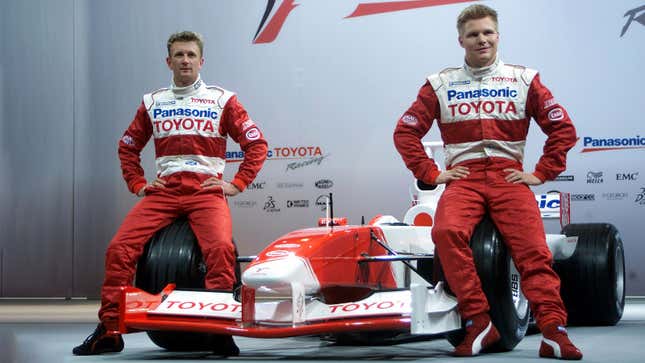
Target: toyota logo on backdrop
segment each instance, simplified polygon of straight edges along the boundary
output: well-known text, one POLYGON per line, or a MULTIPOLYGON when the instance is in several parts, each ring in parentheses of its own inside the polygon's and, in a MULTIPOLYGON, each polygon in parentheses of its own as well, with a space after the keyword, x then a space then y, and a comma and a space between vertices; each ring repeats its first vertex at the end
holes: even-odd
MULTIPOLYGON (((293 0, 283 0, 278 7, 275 7, 277 0, 268 0, 267 4, 258 28, 255 34, 253 44, 268 43, 273 42, 277 37, 291 11, 301 4, 293 0)), ((407 10, 436 6, 468 2, 472 2, 476 0, 444 0, 440 1, 434 0, 406 0, 402 1, 385 1, 369 3, 359 3, 353 12, 345 17, 345 19, 350 18, 407 10)))

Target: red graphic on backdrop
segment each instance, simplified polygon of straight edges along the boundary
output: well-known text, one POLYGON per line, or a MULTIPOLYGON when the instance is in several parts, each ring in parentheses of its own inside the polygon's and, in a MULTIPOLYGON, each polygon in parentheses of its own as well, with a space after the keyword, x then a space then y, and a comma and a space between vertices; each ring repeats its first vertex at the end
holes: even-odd
MULTIPOLYGON (((298 5, 294 0, 283 0, 279 7, 271 17, 271 14, 277 0, 268 0, 266 8, 259 26, 256 32, 253 42, 255 44, 273 42, 277 37, 291 11, 298 5)), ((350 18, 392 12, 428 7, 452 4, 476 1, 474 0, 409 0, 405 1, 392 1, 372 3, 359 3, 355 10, 344 18, 350 18)))
POLYGON ((262 28, 269 16, 275 4, 275 0, 269 0, 262 19, 253 42, 254 44, 263 43, 269 43, 274 41, 277 37, 285 21, 289 14, 295 7, 299 5, 294 3, 294 0, 284 0, 264 29, 262 31, 262 28))
POLYGON ((345 17, 348 18, 372 15, 390 12, 415 9, 424 7, 428 7, 452 4, 476 1, 474 0, 410 0, 406 1, 393 1, 374 3, 363 3, 359 4, 352 14, 345 17))

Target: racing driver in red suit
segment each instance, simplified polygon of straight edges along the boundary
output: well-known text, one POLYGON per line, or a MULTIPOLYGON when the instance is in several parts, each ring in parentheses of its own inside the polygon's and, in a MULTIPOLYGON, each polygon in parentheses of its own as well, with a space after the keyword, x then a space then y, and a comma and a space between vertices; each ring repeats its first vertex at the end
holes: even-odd
POLYGON ((567 359, 582 359, 582 354, 570 341, 564 327, 567 315, 559 294, 560 280, 551 268, 552 256, 547 246, 541 217, 530 185, 537 185, 554 178, 565 169, 566 155, 576 142, 576 132, 568 114, 541 82, 536 71, 525 67, 505 64, 498 58, 497 49, 499 38, 496 11, 484 5, 471 5, 462 11, 457 20, 460 44, 465 50, 465 63, 462 67, 446 69, 429 77, 420 90, 417 99, 398 121, 394 134, 394 142, 406 165, 418 179, 429 184, 447 184, 438 204, 432 234, 448 283, 456 295, 460 313, 466 323, 466 336, 453 353, 458 356, 473 356, 501 339, 488 314, 489 306, 475 268, 469 242, 475 227, 487 212, 500 232, 521 275, 522 288, 543 336, 539 352, 540 357, 567 359), (533 172, 524 172, 522 167, 524 147, 531 117, 547 136, 541 157, 533 172), (426 155, 421 141, 436 119, 444 145, 447 171, 440 171, 434 161, 426 155))
MULTIPOLYGON (((167 44, 168 50, 167 65, 173 73, 173 86, 145 95, 134 119, 119 142, 119 155, 124 178, 130 191, 143 198, 129 213, 109 245, 106 254, 105 271, 98 328, 83 343, 72 350, 75 355, 87 355, 122 351, 124 342, 117 332, 118 305, 120 294, 119 287, 132 283, 136 264, 146 243, 156 231, 169 224, 180 215, 186 215, 199 243, 207 269, 205 280, 206 288, 231 290, 235 281, 234 268, 235 261, 231 219, 226 197, 238 194, 253 181, 262 166, 267 154, 267 144, 262 134, 233 93, 218 87, 208 86, 200 79, 199 72, 203 64, 203 42, 199 34, 192 32, 180 32, 170 36, 167 44), (222 179, 225 163, 226 141, 228 136, 239 143, 245 157, 231 182, 222 179), (157 179, 147 184, 140 162, 140 152, 152 136, 154 138, 157 173, 157 179)), ((240 354, 231 336, 224 336, 213 349, 216 354, 230 356, 240 354)))

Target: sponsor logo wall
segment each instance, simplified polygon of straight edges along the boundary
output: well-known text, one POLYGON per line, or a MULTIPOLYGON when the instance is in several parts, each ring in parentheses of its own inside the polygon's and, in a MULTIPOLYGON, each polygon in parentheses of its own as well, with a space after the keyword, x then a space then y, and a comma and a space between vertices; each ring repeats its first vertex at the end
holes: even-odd
MULTIPOLYGON (((325 166, 333 161, 330 154, 325 147, 317 145, 300 146, 285 146, 269 147, 266 160, 261 173, 252 183, 248 185, 246 191, 240 195, 240 201, 233 197, 229 203, 232 209, 243 210, 247 212, 251 209, 261 210, 269 215, 301 216, 306 215, 310 217, 310 224, 313 226, 318 217, 322 216, 320 209, 309 210, 311 206, 316 205, 316 198, 322 190, 328 193, 333 192, 334 182, 329 176, 320 176, 325 174, 325 166), (269 174, 273 175, 277 181, 269 182, 261 176, 269 174)), ((227 151, 227 162, 231 168, 244 159, 244 151, 227 151)))
MULTIPOLYGON (((251 255, 290 230, 314 226, 323 213, 327 194, 334 193, 334 215, 347 217, 349 223, 359 224, 362 216, 369 220, 377 214, 388 214, 401 219, 411 204, 409 189, 413 179, 392 144, 392 133, 397 121, 416 98, 419 89, 430 74, 463 63, 463 49, 459 46, 454 22, 460 10, 475 1, 297 0, 255 1, 223 0, 204 2, 200 12, 177 12, 182 5, 168 2, 161 7, 150 7, 147 1, 128 2, 129 12, 110 2, 100 2, 77 15, 82 18, 74 24, 92 24, 92 30, 82 34, 88 42, 65 42, 79 47, 74 54, 90 55, 89 61, 106 60, 104 68, 80 60, 78 74, 84 74, 74 95, 80 129, 77 133, 83 141, 77 148, 77 180, 91 183, 79 197, 78 225, 92 226, 94 219, 117 227, 133 203, 133 196, 125 189, 113 146, 132 118, 133 106, 143 91, 166 86, 171 78, 163 62, 166 33, 157 24, 187 24, 205 36, 205 63, 201 72, 204 82, 235 91, 252 119, 244 130, 259 129, 269 142, 266 164, 254 182, 243 193, 228 199, 233 219, 233 232, 242 254, 251 255), (147 55, 146 67, 123 72, 109 50, 118 46, 122 53, 147 55), (132 42, 117 43, 111 24, 117 23, 123 33, 132 34, 132 42), (105 189, 104 180, 94 175, 111 175, 109 190, 120 190, 118 197, 92 191, 105 189), (81 209, 84 195, 92 196, 92 214, 81 209), (83 138, 85 130, 102 139, 83 138), (96 208, 114 204, 117 198, 119 208, 96 208), (95 100, 112 100, 105 105, 95 100)), ((572 193, 571 214, 572 222, 611 222, 621 231, 627 253, 627 276, 638 276, 627 281, 628 294, 645 294, 645 245, 640 243, 642 222, 645 218, 645 138, 641 76, 645 49, 645 1, 625 2, 570 0, 532 1, 491 0, 485 2, 500 13, 500 55, 504 62, 536 68, 555 97, 542 105, 548 107, 556 100, 576 124, 579 142, 568 154, 567 169, 555 180, 533 189, 538 195, 554 190, 572 193), (588 29, 593 20, 594 43, 580 42, 580 29, 588 29), (526 29, 526 14, 531 14, 531 29, 526 29), (599 57, 579 57, 588 54, 603 54, 599 57), (558 16, 552 16, 555 2, 558 16)), ((524 158, 526 171, 532 170, 543 151, 544 135, 538 126, 531 122, 524 158)), ((466 103, 447 111, 459 116, 471 102, 483 112, 500 111, 498 104, 479 104, 475 94, 457 93, 458 84, 452 84, 451 102, 466 103)), ((188 118, 218 119, 226 115, 195 115, 192 109, 163 114, 163 110, 181 108, 158 99, 161 121, 188 118)), ((236 144, 229 141, 225 177, 230 181, 245 156, 236 144)), ((511 80, 493 79, 485 88, 489 101, 503 93, 513 96, 514 86, 500 87, 500 81, 515 83, 511 80)), ((186 121, 178 125, 163 122, 152 126, 162 132, 207 127, 186 121)), ((89 226, 78 235, 79 240, 109 241, 114 230, 97 237, 89 226)), ((155 174, 152 152, 142 155, 148 179, 155 174)), ((438 141, 440 131, 435 123, 425 140, 438 141)), ((520 112, 521 104, 503 104, 501 112, 520 112)), ((20 84, 24 81, 5 71, 8 84, 20 84)), ((194 100, 200 108, 211 108, 209 99, 194 100)), ((556 110, 547 116, 556 124, 563 114, 556 110)), ((401 118, 406 124, 417 125, 421 121, 411 116, 401 118)), ((259 135, 254 131, 240 136, 251 140, 259 135)), ((38 89, 42 79, 25 80, 38 89)), ((4 119, 21 119, 18 110, 4 119)), ((19 141, 22 135, 7 135, 19 141)))
MULTIPOLYGON (((254 188, 243 197, 256 203, 250 208, 249 203, 231 204, 237 218, 270 220, 275 236, 297 228, 314 226, 317 218, 325 213, 329 192, 334 194, 335 215, 348 216, 350 223, 358 223, 362 214, 368 219, 379 213, 390 214, 400 219, 411 202, 407 193, 412 177, 391 145, 391 132, 398 117, 406 124, 415 125, 420 121, 410 115, 402 115, 414 98, 420 82, 431 73, 460 62, 463 55, 459 44, 447 42, 446 55, 433 64, 431 58, 406 63, 407 84, 395 84, 399 79, 387 79, 397 94, 374 99, 356 93, 356 83, 348 81, 364 67, 370 69, 369 77, 380 78, 383 67, 357 53, 351 53, 353 68, 332 67, 336 73, 328 74, 320 67, 310 81, 324 82, 331 76, 330 88, 345 87, 338 96, 318 94, 310 105, 322 102, 339 105, 351 101, 352 107, 338 109, 319 118, 310 107, 285 124, 299 127, 280 134, 281 139, 273 139, 270 132, 265 133, 270 144, 266 164, 259 179, 266 182, 263 188, 254 188), (301 133, 312 128, 322 130, 303 139, 301 133), (342 111, 359 117, 347 119, 342 111), (323 128, 332 124, 341 125, 335 128, 323 128)), ((556 98, 545 101, 546 109, 557 100, 572 118, 579 134, 579 142, 568 154, 568 169, 554 180, 532 189, 538 194, 555 190, 571 193, 573 223, 611 222, 617 225, 628 245, 630 237, 638 233, 632 221, 645 215, 645 192, 642 175, 645 170, 645 130, 641 129, 642 119, 628 119, 629 115, 639 115, 638 107, 630 112, 604 114, 592 107, 593 111, 584 112, 592 106, 589 99, 581 96, 578 85, 573 84, 571 72, 562 72, 563 61, 540 55, 506 37, 501 43, 500 51, 504 61, 524 63, 538 69, 546 86, 550 88, 556 98)), ((327 51, 345 49, 342 41, 328 39, 328 34, 297 27, 293 21, 311 16, 314 9, 323 11, 327 20, 324 30, 335 34, 348 26, 356 26, 356 18, 361 17, 365 33, 357 34, 356 44, 372 42, 377 26, 384 22, 414 18, 420 21, 439 13, 446 14, 446 21, 436 26, 453 29, 452 16, 472 1, 448 1, 442 2, 404 1, 342 2, 343 6, 323 7, 312 1, 268 1, 250 45, 253 49, 294 50, 290 54, 297 58, 296 40, 317 43, 321 56, 327 51)), ((608 29, 605 44, 615 44, 614 53, 627 57, 621 49, 645 48, 640 41, 645 29, 642 25, 645 7, 626 8, 614 3, 614 13, 626 16, 617 20, 621 27, 608 29)), ((492 79, 489 87, 470 93, 450 90, 447 98, 457 103, 447 111, 456 116, 466 112, 470 104, 481 97, 516 96, 514 88, 496 87, 497 82, 514 82, 514 79, 492 79)), ((532 123, 526 150, 525 169, 531 170, 542 152, 542 132, 532 123)), ((490 5, 497 8, 503 15, 501 25, 505 30, 524 25, 510 20, 517 8, 501 1, 493 1, 490 5)), ((511 103, 492 109, 493 104, 479 104, 482 112, 516 112, 517 105, 511 103)), ((282 74, 287 81, 298 80, 299 71, 308 67, 294 62, 282 74)), ((576 79, 589 79, 589 69, 569 64, 569 69, 576 69, 576 79)), ((243 153, 233 150, 226 155, 230 165, 240 161, 243 153)), ((564 117, 564 109, 558 108, 547 115, 555 123, 564 117)), ((630 84, 624 95, 641 94, 640 85, 630 84)), ((574 14, 584 2, 575 2, 562 11, 574 14)), ((438 140, 438 131, 435 124, 425 140, 438 140)), ((298 104, 303 88, 293 93, 289 99, 298 104)), ((578 27, 561 24, 568 34, 576 34, 578 27)), ((540 8, 548 14, 542 3, 530 2, 527 6, 540 8)), ((286 117, 295 109, 285 109, 280 118, 286 117)), ((265 132, 261 118, 254 115, 260 128, 265 132)), ((515 41, 531 43, 531 39, 519 37, 515 41)), ((563 32, 561 28, 552 37, 560 39, 563 32)), ((641 101, 633 99, 625 104, 634 105, 641 101)), ((436 36, 421 32, 420 37, 436 36)), ((547 232, 560 232, 558 226, 547 232)), ((593 102, 606 104, 605 98, 593 102)), ((563 48, 568 49, 572 46, 567 41, 563 48)))

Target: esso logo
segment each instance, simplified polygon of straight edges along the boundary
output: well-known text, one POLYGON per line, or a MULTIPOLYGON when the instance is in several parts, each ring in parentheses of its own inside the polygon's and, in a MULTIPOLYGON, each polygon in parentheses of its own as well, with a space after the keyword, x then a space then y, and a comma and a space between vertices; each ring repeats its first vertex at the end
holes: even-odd
POLYGON ((252 128, 246 132, 246 138, 251 141, 256 140, 260 138, 260 133, 258 129, 256 128, 252 128))
POLYGON ((560 108, 556 108, 548 112, 548 117, 550 121, 558 121, 563 119, 564 117, 564 113, 562 109, 560 108))

